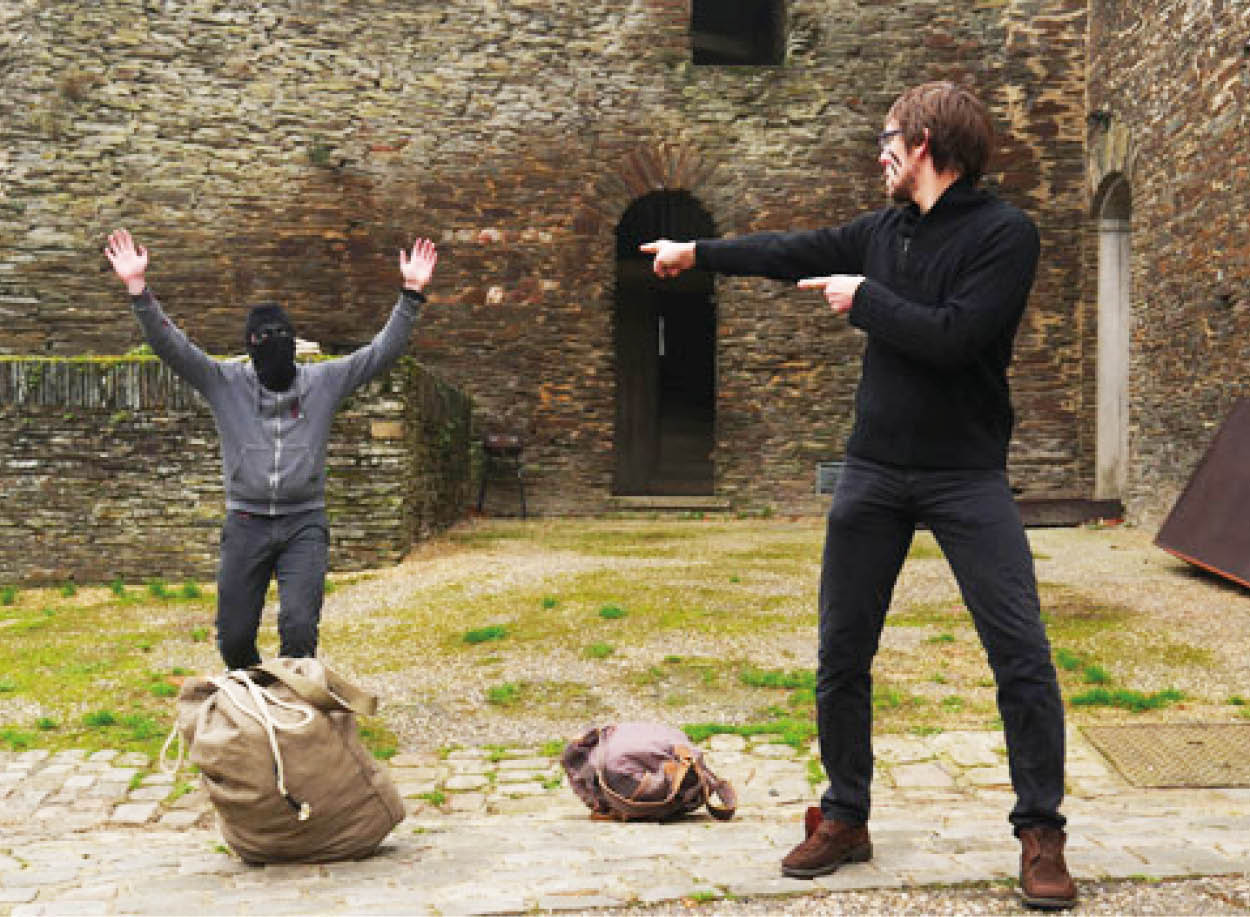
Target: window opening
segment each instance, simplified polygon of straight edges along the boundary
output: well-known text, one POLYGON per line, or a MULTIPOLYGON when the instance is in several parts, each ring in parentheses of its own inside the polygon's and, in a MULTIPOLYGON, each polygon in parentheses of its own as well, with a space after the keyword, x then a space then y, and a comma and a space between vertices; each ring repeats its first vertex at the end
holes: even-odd
POLYGON ((784 61, 784 10, 782 0, 692 0, 691 39, 693 63, 697 65, 778 65, 784 61))

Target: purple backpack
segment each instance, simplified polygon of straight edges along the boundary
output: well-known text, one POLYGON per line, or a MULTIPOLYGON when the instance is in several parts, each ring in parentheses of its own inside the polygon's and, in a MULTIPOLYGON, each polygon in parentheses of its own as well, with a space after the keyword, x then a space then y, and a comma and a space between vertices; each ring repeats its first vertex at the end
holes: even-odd
POLYGON ((659 821, 674 818, 706 805, 711 816, 725 821, 733 816, 738 801, 730 784, 708 770, 701 753, 681 730, 661 724, 636 722, 615 724, 590 730, 566 747, 560 759, 575 792, 591 810, 591 818, 659 821), (713 795, 720 799, 720 806, 712 801, 713 795))

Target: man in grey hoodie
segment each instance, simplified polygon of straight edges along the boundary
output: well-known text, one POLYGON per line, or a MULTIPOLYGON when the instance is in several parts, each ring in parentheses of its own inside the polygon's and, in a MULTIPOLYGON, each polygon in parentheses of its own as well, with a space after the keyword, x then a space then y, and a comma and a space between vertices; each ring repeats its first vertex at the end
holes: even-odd
POLYGON ((129 232, 121 228, 110 235, 104 252, 131 296, 132 308, 151 347, 163 362, 204 396, 210 407, 220 436, 227 514, 221 535, 217 611, 218 647, 228 669, 247 667, 261 661, 255 642, 270 578, 277 577, 280 603, 278 622, 281 656, 315 656, 327 565, 328 535, 325 508, 325 450, 335 409, 352 391, 391 366, 404 353, 438 257, 434 244, 419 238, 410 251, 399 251, 402 291, 385 327, 369 344, 342 358, 311 364, 296 364, 294 327, 283 308, 269 302, 252 308, 247 318, 244 340, 251 362, 211 359, 171 322, 146 284, 148 250, 135 244, 129 232))

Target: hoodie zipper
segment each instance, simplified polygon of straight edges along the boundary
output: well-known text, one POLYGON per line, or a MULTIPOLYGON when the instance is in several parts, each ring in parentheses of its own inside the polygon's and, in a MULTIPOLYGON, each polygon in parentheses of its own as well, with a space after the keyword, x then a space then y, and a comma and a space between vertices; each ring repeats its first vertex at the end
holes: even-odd
POLYGON ((270 476, 270 490, 271 494, 270 515, 276 515, 276 495, 279 484, 282 448, 282 397, 275 397, 274 434, 274 459, 273 470, 270 476))

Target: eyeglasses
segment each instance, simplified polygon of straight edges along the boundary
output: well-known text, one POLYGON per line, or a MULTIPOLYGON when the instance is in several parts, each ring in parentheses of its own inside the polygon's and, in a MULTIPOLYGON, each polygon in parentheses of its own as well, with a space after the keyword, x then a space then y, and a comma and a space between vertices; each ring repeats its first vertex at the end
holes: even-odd
POLYGON ((903 134, 902 129, 892 129, 883 131, 877 135, 877 144, 880 150, 885 150, 892 138, 903 134))

